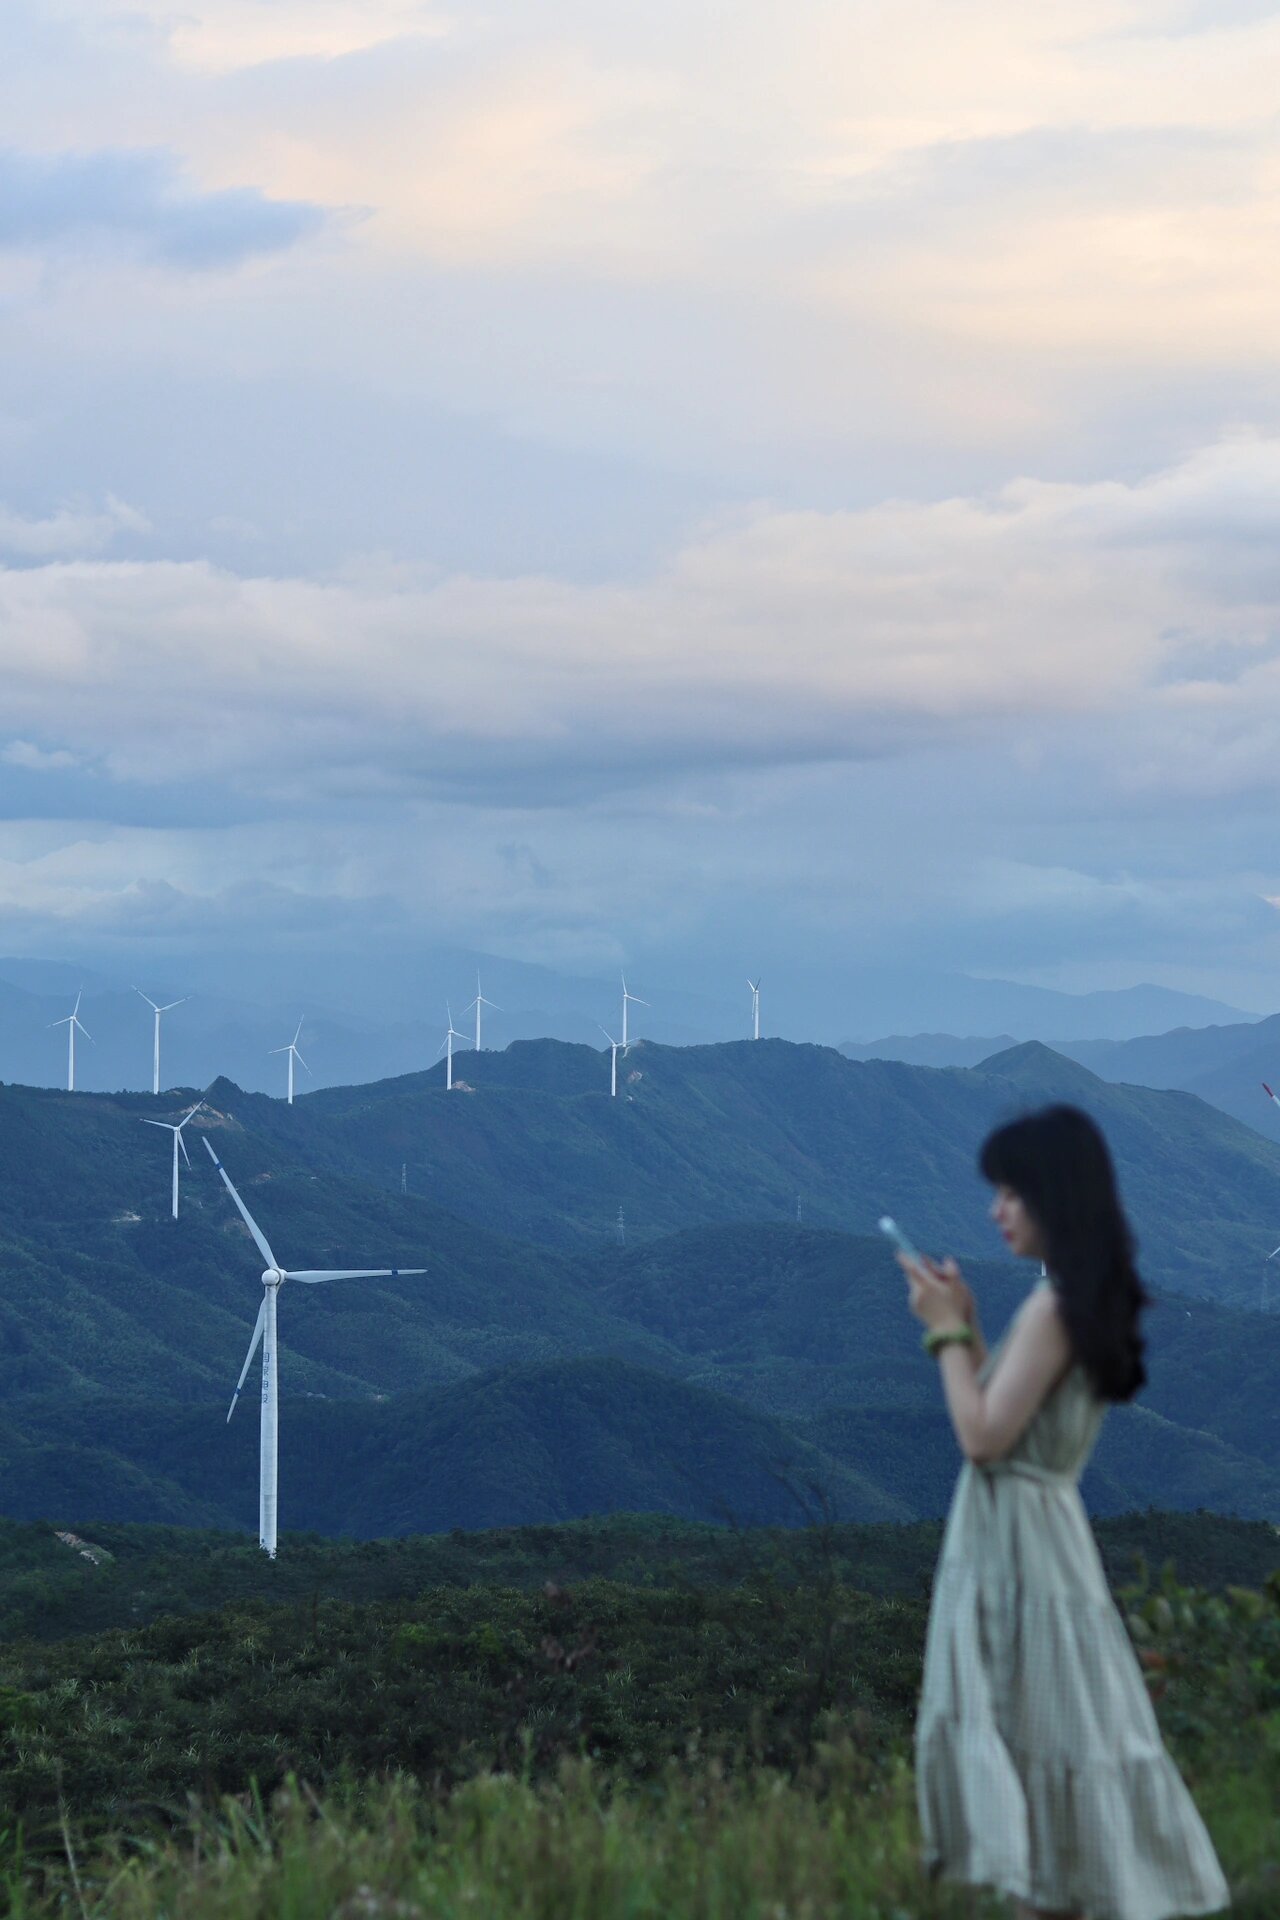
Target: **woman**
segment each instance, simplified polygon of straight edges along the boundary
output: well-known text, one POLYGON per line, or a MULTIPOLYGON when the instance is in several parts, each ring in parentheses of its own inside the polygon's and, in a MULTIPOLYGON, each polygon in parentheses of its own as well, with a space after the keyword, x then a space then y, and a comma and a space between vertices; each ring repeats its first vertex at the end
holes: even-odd
POLYGON ((1158 1920, 1217 1912, 1230 1897, 1208 1835, 1162 1742, 1136 1658, 1108 1589, 1077 1485, 1109 1402, 1129 1400, 1145 1380, 1139 1319, 1145 1300, 1108 1150, 1096 1126, 1078 1110, 1057 1105, 1000 1128, 984 1144, 979 1165, 995 1191, 991 1214, 1013 1254, 1043 1264, 1046 1276, 1028 1296, 993 1354, 986 1355, 971 1295, 955 1263, 900 1257, 927 1349, 937 1355, 948 1412, 966 1460, 954 1495, 935 1583, 915 1744, 925 1863, 931 1873, 1012 1895, 1024 1920, 1158 1920))

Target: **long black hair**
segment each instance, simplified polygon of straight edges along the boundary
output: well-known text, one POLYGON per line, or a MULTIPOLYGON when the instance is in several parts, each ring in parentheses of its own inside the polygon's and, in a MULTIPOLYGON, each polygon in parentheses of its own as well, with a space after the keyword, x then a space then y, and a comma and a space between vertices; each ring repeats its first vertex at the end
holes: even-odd
POLYGON ((1075 1352, 1100 1396, 1113 1401, 1130 1400, 1146 1380, 1139 1319, 1148 1298, 1136 1269, 1134 1239, 1120 1201, 1112 1159, 1100 1130, 1086 1114, 1068 1105, 1052 1105, 995 1129, 982 1146, 978 1164, 987 1181, 1015 1191, 1041 1230, 1046 1265, 1058 1295, 1061 1315, 1075 1352))

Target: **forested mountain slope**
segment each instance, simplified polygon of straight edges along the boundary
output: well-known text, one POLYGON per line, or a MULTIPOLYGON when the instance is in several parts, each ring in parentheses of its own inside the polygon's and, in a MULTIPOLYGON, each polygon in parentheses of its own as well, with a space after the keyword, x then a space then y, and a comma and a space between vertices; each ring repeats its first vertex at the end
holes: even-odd
POLYGON ((446 1095, 441 1072, 307 1096, 292 1108, 218 1084, 211 1097, 287 1156, 398 1188, 403 1167, 410 1185, 460 1213, 523 1239, 582 1250, 608 1246, 622 1205, 629 1239, 652 1238, 685 1226, 747 1220, 789 1220, 865 1233, 883 1211, 894 1212, 920 1241, 973 1254, 988 1247, 987 1195, 973 1165, 978 1144, 991 1126, 1032 1105, 1068 1098, 1096 1115, 1111 1139, 1144 1253, 1152 1267, 1181 1291, 1248 1300, 1280 1213, 1280 1148, 1187 1094, 1110 1084, 1036 1042, 1013 1048, 973 1069, 929 1069, 882 1061, 853 1062, 832 1049, 764 1040, 684 1049, 639 1044, 619 1063, 620 1097, 608 1097, 608 1054, 555 1042, 517 1042, 502 1053, 459 1054, 454 1067, 464 1086, 446 1095))

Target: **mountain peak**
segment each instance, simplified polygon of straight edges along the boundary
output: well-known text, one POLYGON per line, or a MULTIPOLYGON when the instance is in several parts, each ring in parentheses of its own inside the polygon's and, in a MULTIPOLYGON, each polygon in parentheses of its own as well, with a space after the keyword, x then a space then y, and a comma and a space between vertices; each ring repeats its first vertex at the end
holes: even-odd
POLYGON ((1066 1097, 1091 1097, 1104 1083, 1094 1073, 1039 1041, 1029 1041, 1005 1049, 980 1062, 972 1071, 985 1077, 1002 1079, 1035 1091, 1037 1095, 1060 1094, 1066 1097))

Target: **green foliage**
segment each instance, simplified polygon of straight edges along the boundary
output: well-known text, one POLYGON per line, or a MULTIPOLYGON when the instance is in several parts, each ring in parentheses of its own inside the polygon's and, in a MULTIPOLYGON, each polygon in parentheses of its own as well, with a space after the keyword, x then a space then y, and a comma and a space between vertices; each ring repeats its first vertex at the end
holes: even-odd
POLYGON ((868 1597, 836 1583, 784 1589, 766 1580, 733 1589, 633 1589, 597 1580, 537 1593, 498 1589, 432 1589, 410 1601, 353 1606, 331 1601, 293 1611, 254 1603, 82 1641, 3 1650, 0 1682, 27 1697, 24 1724, 7 1730, 0 1786, 0 1825, 22 1823, 33 1844, 52 1840, 60 1796, 79 1823, 94 1830, 131 1825, 143 1807, 176 1816, 192 1793, 237 1792, 249 1777, 272 1787, 292 1768, 315 1784, 402 1768, 444 1784, 521 1764, 539 1776, 579 1752, 635 1778, 649 1778, 690 1744, 729 1767, 799 1764, 811 1756, 827 1715, 857 1723, 869 1748, 881 1752, 904 1735, 915 1698, 924 1603, 868 1597))
MULTIPOLYGON (((404 1777, 368 1791, 319 1798, 306 1785, 287 1780, 267 1805, 233 1802, 197 1817, 185 1834, 139 1855, 124 1845, 85 1860, 77 1875, 87 1920, 372 1920, 720 1920, 995 1920, 997 1905, 920 1881, 910 1779, 900 1762, 871 1769, 858 1742, 847 1735, 832 1737, 802 1780, 767 1771, 729 1778, 716 1768, 669 1768, 658 1783, 637 1787, 617 1782, 588 1761, 565 1761, 552 1779, 535 1784, 518 1772, 475 1778, 443 1797, 404 1777)), ((77 1899, 69 1870, 55 1862, 44 1871, 42 1893, 21 1910, 33 1920, 65 1911, 77 1899)))
MULTIPOLYGON (((804 1529, 734 1528, 686 1523, 663 1515, 616 1514, 564 1524, 354 1542, 291 1534, 282 1537, 280 1558, 272 1563, 244 1536, 132 1525, 96 1528, 91 1543, 110 1552, 110 1562, 97 1566, 62 1545, 47 1527, 0 1521, 0 1640, 61 1639, 249 1602, 272 1602, 308 1612, 327 1599, 356 1603, 406 1600, 429 1588, 499 1586, 534 1590, 599 1578, 638 1588, 718 1588, 764 1583, 783 1587, 818 1584, 827 1577, 865 1592, 918 1599, 927 1596, 942 1531, 937 1522, 906 1526, 834 1524, 804 1529)), ((1195 1584, 1213 1589, 1263 1583, 1280 1557, 1274 1530, 1268 1525, 1213 1516, 1154 1513, 1100 1521, 1095 1531, 1112 1582, 1128 1581, 1139 1558, 1156 1564, 1173 1556, 1195 1584)))
MULTIPOLYGON (((0 1896, 0 1910, 45 1920, 72 1907, 96 1920, 255 1920, 255 1916, 545 1916, 847 1916, 854 1920, 994 1916, 995 1908, 919 1881, 908 1757, 935 1529, 837 1528, 738 1535, 639 1516, 578 1526, 419 1542, 293 1543, 298 1561, 257 1570, 294 1581, 287 1605, 251 1600, 53 1645, 29 1642, 0 1648, 0 1896), (298 1593, 324 1562, 403 1594, 361 1603, 298 1593), (455 1575, 519 1568, 527 1585, 416 1585, 430 1558, 447 1554, 455 1575), (646 1571, 647 1587, 592 1575, 570 1585, 545 1574, 573 1559, 646 1571), (846 1575, 894 1563, 912 1598, 859 1592, 846 1575)), ((1100 1529, 1111 1568, 1145 1558, 1124 1597, 1167 1736, 1224 1855, 1239 1920, 1273 1915, 1280 1878, 1280 1580, 1274 1530, 1205 1516, 1146 1515, 1100 1529), (1146 1575, 1147 1563, 1185 1545, 1197 1585, 1146 1575)), ((138 1579, 167 1554, 212 1577, 247 1550, 211 1538, 112 1529, 100 1565, 61 1549, 81 1579, 138 1579)), ((35 1529, 0 1527, 0 1569, 10 1581, 35 1564, 35 1529)))

